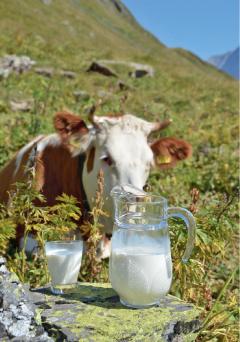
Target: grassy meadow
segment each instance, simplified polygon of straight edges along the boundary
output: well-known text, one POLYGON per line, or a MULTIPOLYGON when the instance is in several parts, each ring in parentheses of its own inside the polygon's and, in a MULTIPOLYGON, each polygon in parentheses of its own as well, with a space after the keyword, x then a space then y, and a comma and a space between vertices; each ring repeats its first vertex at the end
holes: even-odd
MULTIPOLYGON (((153 170, 149 179, 151 190, 168 198, 170 205, 176 205, 192 209, 197 220, 197 234, 196 245, 190 262, 184 266, 180 261, 186 239, 186 232, 178 221, 170 222, 174 265, 174 280, 171 293, 203 308, 203 325, 198 337, 198 341, 238 341, 238 254, 238 147, 238 82, 223 74, 185 50, 167 48, 140 27, 127 10, 120 12, 109 2, 78 0, 66 1, 62 0, 54 1, 48 6, 39 1, 27 0, 1 0, 0 5, 0 57, 7 54, 26 55, 37 62, 36 67, 52 67, 55 71, 51 78, 36 74, 34 68, 23 74, 12 74, 7 78, 0 79, 0 169, 26 143, 38 134, 47 134, 53 132, 52 118, 56 112, 65 109, 80 115, 87 120, 87 109, 101 98, 103 103, 96 114, 117 113, 122 110, 150 120, 162 119, 170 116, 174 121, 160 136, 173 136, 187 140, 193 147, 193 157, 171 170, 153 170), (91 62, 100 59, 108 59, 129 61, 152 65, 156 71, 154 77, 132 78, 128 76, 129 67, 122 65, 110 65, 119 77, 108 77, 86 71, 91 62), (12 111, 10 101, 28 100, 33 104, 29 112, 12 111), (61 69, 77 72, 73 80, 60 75, 61 69), (77 100, 74 91, 85 91, 91 96, 87 99, 77 100), (122 91, 118 88, 118 78, 127 84, 130 89, 122 91), (121 106, 121 100, 126 94, 128 100, 121 106)), ((32 192, 28 186, 21 185, 19 199, 11 209, 0 207, 0 248, 5 251, 10 268, 18 273, 20 279, 34 286, 43 285, 47 280, 42 259, 27 260, 22 253, 16 252, 9 242, 17 219, 24 211, 30 227, 39 224, 39 232, 43 228, 40 223, 42 216, 46 218, 48 227, 65 226, 70 219, 65 215, 59 223, 54 215, 64 208, 77 216, 74 200, 64 198, 60 201, 62 206, 53 213, 48 211, 38 212, 40 219, 30 219, 28 209, 38 210, 20 199, 23 193, 27 191, 31 199, 41 195, 32 192), (25 260, 22 268, 17 267, 19 260, 25 260)), ((96 280, 107 281, 107 262, 105 262, 96 280)), ((86 280, 91 279, 84 269, 80 278, 86 280)), ((44 239, 40 233, 39 240, 44 239)))

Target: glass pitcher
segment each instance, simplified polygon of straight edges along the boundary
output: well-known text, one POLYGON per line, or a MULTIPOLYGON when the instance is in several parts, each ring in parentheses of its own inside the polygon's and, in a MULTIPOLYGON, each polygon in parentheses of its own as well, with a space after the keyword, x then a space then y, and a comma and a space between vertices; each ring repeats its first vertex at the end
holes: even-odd
POLYGON ((158 304, 162 298, 167 294, 170 288, 172 279, 172 264, 168 226, 167 218, 174 217, 182 218, 188 229, 188 236, 187 245, 182 258, 183 262, 187 262, 194 245, 195 235, 195 221, 193 216, 188 210, 177 207, 168 208, 166 199, 162 197, 150 194, 126 184, 125 186, 117 186, 112 189, 111 195, 113 198, 115 208, 114 225, 112 240, 109 273, 110 271, 110 279, 113 289, 119 294, 121 303, 126 306, 137 308, 142 308, 158 304))

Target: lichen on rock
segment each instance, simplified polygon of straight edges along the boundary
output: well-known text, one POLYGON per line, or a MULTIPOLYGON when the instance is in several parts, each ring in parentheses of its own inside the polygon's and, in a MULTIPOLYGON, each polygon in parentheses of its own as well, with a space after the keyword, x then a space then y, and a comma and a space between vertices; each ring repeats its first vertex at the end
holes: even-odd
POLYGON ((53 296, 46 288, 41 290, 45 295, 45 299, 48 305, 47 309, 43 310, 42 315, 43 324, 50 334, 56 337, 60 335, 68 341, 95 341, 99 342, 116 341, 173 341, 173 338, 185 336, 183 338, 192 336, 190 340, 194 341, 194 333, 199 327, 199 311, 191 305, 183 302, 175 297, 168 296, 163 299, 160 305, 146 309, 130 309, 125 307, 119 302, 119 298, 109 284, 97 284, 81 283, 76 287, 69 290, 64 294, 60 296, 53 296))

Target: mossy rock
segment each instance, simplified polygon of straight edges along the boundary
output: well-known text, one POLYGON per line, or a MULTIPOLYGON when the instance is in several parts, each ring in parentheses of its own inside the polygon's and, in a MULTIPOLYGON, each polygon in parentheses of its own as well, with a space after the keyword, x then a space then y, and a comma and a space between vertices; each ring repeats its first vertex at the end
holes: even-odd
POLYGON ((100 284, 80 283, 77 287, 67 290, 66 293, 58 296, 51 295, 49 289, 45 288, 34 292, 45 293, 37 303, 38 307, 43 310, 41 314, 43 324, 48 333, 54 337, 57 341, 94 341, 98 342, 127 341, 177 341, 195 341, 195 333, 199 327, 200 323, 199 318, 200 311, 191 305, 184 302, 175 297, 169 295, 163 300, 160 305, 146 309, 132 309, 125 307, 119 302, 119 298, 116 293, 109 284, 100 284))

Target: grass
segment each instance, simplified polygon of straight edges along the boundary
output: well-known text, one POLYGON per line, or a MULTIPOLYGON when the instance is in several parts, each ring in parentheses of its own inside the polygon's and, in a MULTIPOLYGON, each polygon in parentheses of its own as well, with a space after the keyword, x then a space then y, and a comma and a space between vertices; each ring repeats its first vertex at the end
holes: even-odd
MULTIPOLYGON (((172 170, 164 171, 153 170, 149 180, 153 191, 166 197, 171 205, 177 205, 189 208, 192 202, 191 190, 196 187, 200 192, 195 214, 198 226, 196 246, 190 264, 186 266, 180 264, 180 258, 186 238, 184 229, 175 220, 171 225, 175 280, 172 287, 172 293, 205 308, 205 323, 198 340, 227 341, 237 341, 238 335, 236 327, 238 316, 236 309, 238 284, 236 266, 238 262, 238 193, 238 83, 185 50, 167 48, 139 26, 130 14, 119 13, 111 4, 107 5, 100 1, 74 0, 70 1, 58 0, 47 6, 38 1, 29 0, 21 1, 20 6, 17 0, 3 0, 0 4, 0 56, 13 53, 18 55, 25 54, 38 62, 37 66, 52 66, 57 71, 64 69, 76 71, 77 75, 73 80, 64 78, 57 73, 50 79, 36 74, 33 70, 20 75, 12 74, 8 79, 0 80, 0 167, 4 165, 14 154, 21 147, 33 137, 41 133, 49 133, 53 131, 52 118, 55 112, 65 108, 86 118, 86 109, 99 98, 99 91, 103 90, 109 93, 98 115, 110 112, 117 113, 120 108, 120 98, 127 92, 128 97, 123 110, 151 120, 159 119, 169 115, 174 123, 161 134, 187 139, 193 146, 193 157, 172 170), (117 86, 117 79, 85 72, 93 59, 112 59, 151 64, 155 69, 155 76, 151 78, 133 79, 128 77, 128 67, 113 66, 120 78, 130 86, 130 90, 121 93, 117 86), (10 100, 32 98, 34 102, 33 109, 28 113, 13 112, 9 104, 10 100), (75 90, 86 90, 90 95, 90 99, 77 102, 73 94, 75 90)), ((41 284, 41 268, 38 275, 34 276, 34 270, 38 270, 39 264, 29 264, 27 281, 37 284, 41 284)), ((104 275, 108 265, 104 265, 104 275)))

